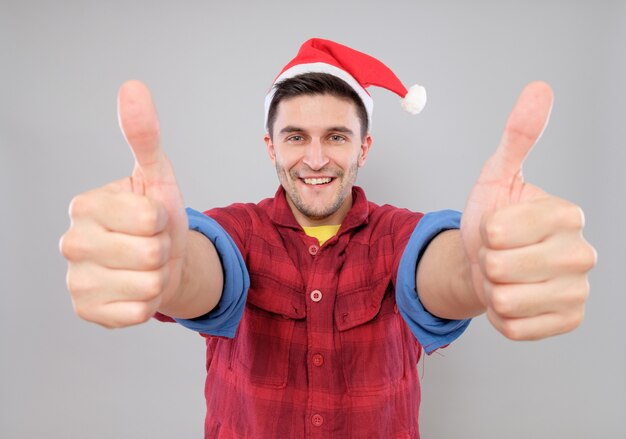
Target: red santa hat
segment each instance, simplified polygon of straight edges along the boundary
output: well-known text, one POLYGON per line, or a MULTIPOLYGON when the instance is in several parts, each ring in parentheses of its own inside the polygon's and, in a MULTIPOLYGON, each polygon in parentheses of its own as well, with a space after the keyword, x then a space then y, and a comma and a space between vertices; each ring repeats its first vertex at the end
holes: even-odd
MULTIPOLYGON (((274 84, 282 80, 306 73, 314 72, 331 74, 342 79, 354 89, 364 103, 370 124, 373 110, 373 100, 366 89, 371 85, 385 88, 399 95, 401 99, 401 105, 408 113, 417 114, 424 108, 427 98, 425 88, 419 85, 414 85, 407 89, 393 72, 385 64, 373 57, 348 47, 329 40, 314 38, 303 43, 296 57, 289 62, 275 79, 274 84)), ((267 120, 269 108, 275 91, 273 86, 265 98, 265 125, 267 130, 267 120)))

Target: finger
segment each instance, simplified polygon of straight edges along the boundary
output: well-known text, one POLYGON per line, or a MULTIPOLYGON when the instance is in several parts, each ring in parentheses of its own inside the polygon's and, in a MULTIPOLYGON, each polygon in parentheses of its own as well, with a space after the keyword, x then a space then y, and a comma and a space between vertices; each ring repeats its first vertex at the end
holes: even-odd
POLYGON ((127 302, 115 302, 101 305, 96 308, 90 309, 88 313, 81 313, 76 308, 76 313, 85 320, 99 324, 110 329, 126 327, 140 324, 145 322, 154 316, 160 304, 160 297, 151 301, 145 302, 141 301, 135 302, 131 301, 127 302))
POLYGON ((479 251, 480 266, 483 274, 490 282, 499 283, 531 283, 542 282, 563 275, 581 273, 585 273, 595 266, 596 258, 596 252, 584 239, 578 231, 566 233, 561 233, 539 243, 514 249, 500 250, 493 250, 482 247, 479 251))
POLYGON ((118 270, 106 268, 90 262, 69 265, 67 275, 67 286, 74 300, 77 311, 86 314, 104 304, 122 301, 140 301, 147 302, 159 297, 169 280, 169 269, 167 265, 153 271, 118 270))
POLYGON ((488 309, 487 313, 487 317, 494 327, 506 337, 512 340, 537 340, 562 334, 573 330, 581 324, 584 317, 584 306, 565 314, 553 313, 548 313, 533 317, 527 318, 513 319, 503 318, 494 313, 493 310, 488 309))
POLYGON ((548 313, 565 312, 576 309, 584 305, 589 293, 589 285, 587 276, 581 275, 570 275, 540 283, 520 284, 500 284, 486 283, 485 288, 489 303, 489 307, 502 318, 526 318, 548 313))
POLYGON ((160 145, 160 135, 158 117, 149 89, 142 83, 134 80, 125 82, 121 87, 118 96, 118 116, 121 129, 132 151, 144 179, 144 183, 148 183, 170 179, 170 169, 160 145))
MULTIPOLYGON (((133 192, 126 192, 118 191, 119 181, 103 187, 77 196, 70 202, 70 216, 73 222, 80 221, 92 222, 99 225, 105 230, 143 236, 153 236, 163 231, 167 225, 168 219, 167 211, 161 202, 133 192)), ((88 241, 91 237, 83 234, 82 238, 88 241)))
POLYGON ((171 243, 169 235, 164 232, 151 237, 129 235, 122 233, 109 232, 99 233, 90 240, 83 239, 77 246, 71 243, 71 239, 80 240, 80 232, 72 231, 66 235, 64 244, 68 249, 72 245, 79 248, 68 255, 67 260, 74 262, 84 262, 89 261, 107 268, 131 270, 155 270, 163 266, 169 260, 171 243))
POLYGON ((562 231, 568 231, 581 230, 584 226, 584 214, 579 207, 565 200, 546 195, 541 197, 500 208, 495 211, 487 213, 481 219, 480 231, 483 242, 486 247, 493 249, 511 249, 538 243, 551 236, 562 231))
POLYGON ((163 266, 170 256, 170 252, 171 242, 169 234, 164 232, 157 235, 149 237, 143 237, 117 233, 109 233, 106 235, 102 235, 103 238, 100 243, 99 250, 95 252, 92 261, 105 267, 115 269, 138 270, 155 270, 163 266))
POLYGON ((542 133, 548 121, 553 101, 553 94, 549 85, 543 82, 533 82, 526 86, 521 93, 508 119, 500 142, 492 161, 492 177, 497 180, 502 179, 510 180, 519 174, 524 160, 542 133))

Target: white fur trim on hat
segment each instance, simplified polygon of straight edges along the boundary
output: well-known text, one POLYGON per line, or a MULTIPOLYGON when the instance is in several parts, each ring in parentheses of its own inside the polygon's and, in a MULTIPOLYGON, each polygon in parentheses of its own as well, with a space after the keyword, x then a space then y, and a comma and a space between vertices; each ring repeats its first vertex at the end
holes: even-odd
MULTIPOLYGON (((370 128, 372 123, 373 101, 371 97, 368 93, 358 82, 355 78, 345 71, 330 64, 320 62, 316 63, 299 64, 292 67, 282 73, 274 82, 275 84, 284 79, 294 77, 300 74, 309 73, 328 73, 340 78, 350 85, 360 97, 366 109, 368 117, 368 121, 370 128)), ((274 86, 265 97, 265 129, 268 130, 267 123, 267 119, 270 105, 272 101, 275 91, 274 86)))

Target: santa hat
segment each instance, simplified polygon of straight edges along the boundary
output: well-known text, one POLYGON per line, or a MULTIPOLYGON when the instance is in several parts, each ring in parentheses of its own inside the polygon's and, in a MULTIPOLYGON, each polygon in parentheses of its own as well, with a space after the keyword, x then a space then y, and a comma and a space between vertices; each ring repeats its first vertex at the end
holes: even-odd
MULTIPOLYGON (((274 85, 281 81, 301 74, 314 72, 331 74, 342 79, 354 89, 363 102, 367 112, 370 126, 373 108, 373 101, 366 88, 372 85, 388 89, 401 97, 401 105, 408 113, 417 114, 424 108, 427 99, 425 88, 419 85, 414 85, 407 89, 393 72, 382 62, 366 54, 329 40, 314 38, 303 43, 297 55, 282 70, 274 81, 274 85)), ((265 98, 265 125, 267 130, 267 120, 269 108, 275 92, 273 86, 265 98)))

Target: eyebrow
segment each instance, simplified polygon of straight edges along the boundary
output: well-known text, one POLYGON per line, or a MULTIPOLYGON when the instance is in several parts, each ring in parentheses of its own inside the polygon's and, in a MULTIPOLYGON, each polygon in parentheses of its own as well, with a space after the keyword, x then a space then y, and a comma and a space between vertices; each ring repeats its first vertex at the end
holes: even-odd
MULTIPOLYGON (((297 132, 307 131, 297 126, 288 125, 280 130, 279 134, 285 134, 297 132)), ((327 129, 327 131, 331 132, 338 132, 346 134, 353 135, 354 134, 352 130, 344 126, 335 126, 327 129)))

